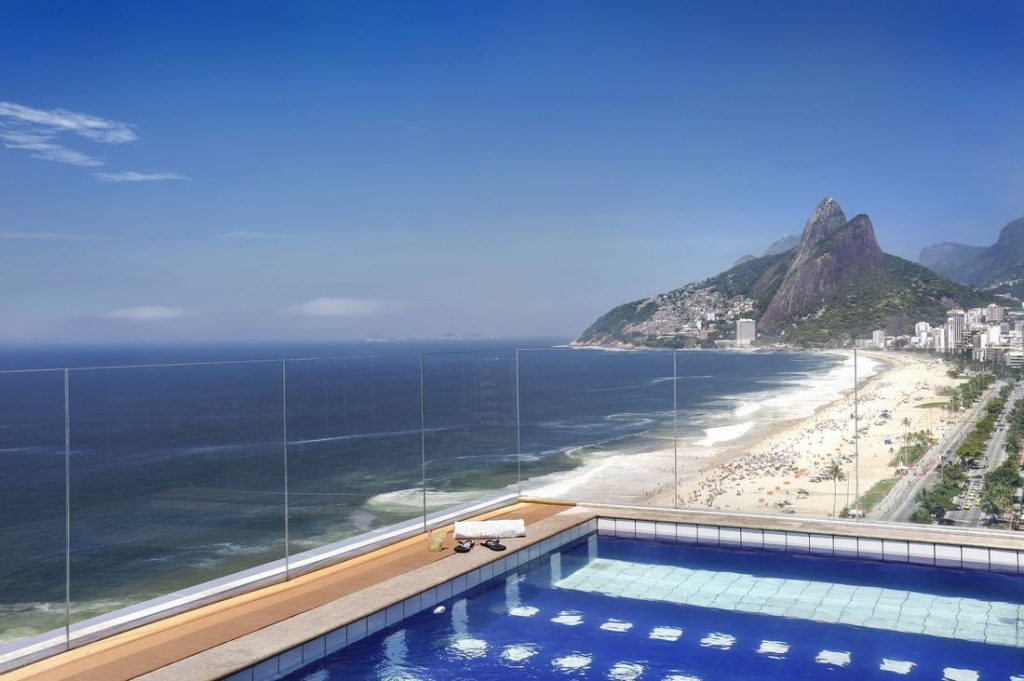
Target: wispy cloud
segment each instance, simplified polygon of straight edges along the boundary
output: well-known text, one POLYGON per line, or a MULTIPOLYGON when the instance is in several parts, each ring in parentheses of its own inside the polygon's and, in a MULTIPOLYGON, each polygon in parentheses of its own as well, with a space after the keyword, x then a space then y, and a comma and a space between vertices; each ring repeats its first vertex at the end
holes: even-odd
MULTIPOLYGON (((99 167, 105 165, 105 161, 66 145, 65 138, 70 134, 95 143, 118 145, 135 142, 138 138, 133 125, 88 114, 59 109, 42 110, 7 101, 0 101, 0 140, 5 148, 28 151, 35 158, 82 167, 99 167)), ((161 180, 182 180, 190 178, 174 173, 141 173, 131 171, 110 173, 93 173, 101 181, 120 182, 125 181, 134 182, 161 180)))
POLYGON ((341 297, 321 297, 285 308, 285 312, 298 315, 320 317, 339 317, 380 315, 401 312, 405 306, 401 302, 389 300, 341 297))
POLYGON ((75 133, 93 141, 112 144, 121 144, 135 141, 139 138, 130 125, 90 115, 68 111, 63 109, 41 110, 10 102, 0 101, 0 116, 31 126, 54 131, 65 131, 75 133))
POLYGON ((35 152, 31 155, 36 158, 85 167, 101 166, 104 162, 70 148, 52 142, 53 136, 44 133, 19 131, 9 132, 0 129, 0 140, 4 141, 4 146, 10 149, 20 149, 35 152))
POLYGON ((76 241, 91 240, 99 238, 95 235, 53 232, 29 232, 7 231, 0 231, 0 240, 18 240, 41 241, 76 241))
POLYGON ((184 316, 184 311, 180 308, 175 307, 153 306, 137 306, 139 307, 120 308, 111 310, 102 314, 101 316, 108 319, 146 321, 155 321, 170 320, 180 318, 184 316))
POLYGON ((102 181, 107 182, 144 182, 176 180, 185 181, 192 179, 182 174, 165 172, 151 173, 144 173, 133 171, 125 171, 123 172, 94 172, 93 175, 102 181))

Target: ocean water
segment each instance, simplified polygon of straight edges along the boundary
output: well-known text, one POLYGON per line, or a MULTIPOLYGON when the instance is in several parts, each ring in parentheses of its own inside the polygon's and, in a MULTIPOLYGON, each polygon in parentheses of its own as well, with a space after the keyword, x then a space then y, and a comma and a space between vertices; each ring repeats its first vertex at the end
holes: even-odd
MULTIPOLYGON (((70 479, 70 597, 73 623, 179 589, 422 514, 425 471, 427 509, 438 510, 500 491, 516 491, 520 476, 529 483, 568 476, 596 459, 671 447, 673 427, 673 355, 669 352, 632 353, 554 349, 520 350, 514 340, 436 343, 354 343, 332 346, 115 348, 4 350, 0 356, 0 442, 0 539, 9 552, 0 566, 0 642, 63 626, 65 590, 65 464, 70 479), (76 367, 68 374, 70 457, 65 461, 64 371, 10 372, 49 367, 76 367), (285 455, 287 459, 288 544, 285 540, 285 455)), ((676 352, 680 455, 708 456, 764 421, 802 416, 853 386, 849 359, 830 353, 676 352)))

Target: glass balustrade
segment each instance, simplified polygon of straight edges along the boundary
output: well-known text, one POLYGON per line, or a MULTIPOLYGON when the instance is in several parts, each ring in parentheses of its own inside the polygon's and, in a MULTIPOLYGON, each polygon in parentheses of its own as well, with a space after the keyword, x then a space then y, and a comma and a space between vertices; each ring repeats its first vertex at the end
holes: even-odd
POLYGON ((1013 407, 1023 394, 993 382, 921 367, 921 358, 825 352, 804 353, 652 351, 612 352, 555 348, 418 354, 394 351, 363 357, 0 372, 0 541, 10 549, 0 568, 0 669, 225 595, 294 576, 361 546, 414 532, 519 497, 800 516, 1007 529, 1016 509, 984 497, 986 473, 1012 458, 1005 446, 1018 437, 1013 407), (976 458, 962 445, 987 419, 991 429, 976 458))
POLYGON ((292 556, 422 516, 422 478, 418 355, 401 356, 298 360, 285 362, 287 389, 289 551, 292 556))
POLYGON ((50 651, 63 645, 66 620, 65 398, 64 371, 41 371, 37 372, 0 372, 0 542, 5 554, 0 563, 0 664, 14 648, 26 647, 36 651, 50 651))
POLYGON ((484 498, 517 494, 519 481, 516 417, 516 357, 514 351, 485 351, 481 352, 423 354, 422 385, 424 475, 422 479, 423 510, 428 515, 469 505, 484 498))
POLYGON ((147 610, 170 607, 167 596, 206 583, 203 592, 176 596, 191 601, 238 587, 283 578, 282 563, 285 557, 284 379, 281 362, 244 362, 220 364, 74 370, 70 372, 70 588, 72 639, 87 639, 102 629, 116 628, 120 621, 143 620, 147 610))
POLYGON ((673 356, 671 352, 607 352, 592 350, 546 349, 519 351, 519 373, 523 490, 527 495, 564 500, 673 506, 673 480, 675 467, 673 393, 673 356))

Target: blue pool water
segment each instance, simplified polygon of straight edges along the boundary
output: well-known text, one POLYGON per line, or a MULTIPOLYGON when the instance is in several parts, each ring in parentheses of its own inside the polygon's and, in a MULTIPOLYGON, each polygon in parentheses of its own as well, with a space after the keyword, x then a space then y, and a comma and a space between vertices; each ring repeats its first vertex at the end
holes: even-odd
POLYGON ((1024 580, 1014 577, 948 569, 634 541, 591 536, 447 601, 442 615, 426 611, 379 632, 286 677, 290 681, 321 681, 347 679, 654 679, 676 681, 735 679, 878 679, 1024 680, 1024 580))

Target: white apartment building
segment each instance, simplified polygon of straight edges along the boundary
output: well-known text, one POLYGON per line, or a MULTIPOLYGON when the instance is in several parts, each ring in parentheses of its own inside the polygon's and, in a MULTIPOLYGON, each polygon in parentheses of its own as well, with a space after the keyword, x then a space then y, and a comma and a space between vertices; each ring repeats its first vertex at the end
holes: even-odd
POLYGON ((755 321, 750 319, 738 319, 736 325, 736 346, 749 346, 755 339, 755 321))

